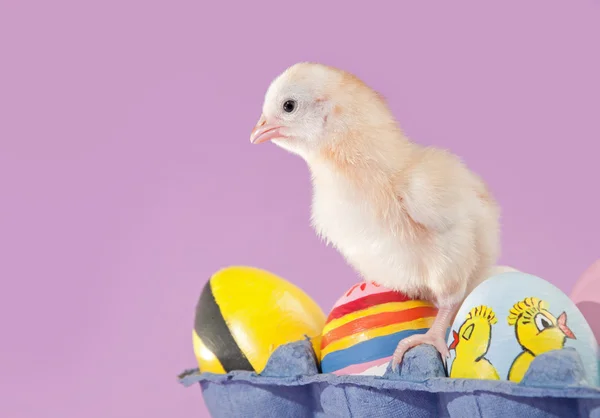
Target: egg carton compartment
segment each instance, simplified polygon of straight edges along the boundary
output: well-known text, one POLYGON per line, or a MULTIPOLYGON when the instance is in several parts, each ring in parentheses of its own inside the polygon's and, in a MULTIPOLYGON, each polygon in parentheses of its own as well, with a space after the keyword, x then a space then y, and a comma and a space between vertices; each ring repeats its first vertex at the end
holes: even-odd
POLYGON ((319 373, 314 352, 309 342, 300 341, 279 347, 271 356, 264 370, 260 375, 251 372, 239 371, 224 374, 200 373, 198 369, 187 370, 179 376, 179 382, 186 387, 199 384, 206 404, 212 416, 216 418, 247 417, 299 418, 314 417, 384 417, 393 416, 417 418, 434 417, 470 418, 477 417, 600 417, 600 388, 591 386, 586 381, 581 359, 574 349, 567 348, 546 353, 535 358, 520 384, 502 380, 447 379, 440 356, 433 347, 425 345, 414 348, 407 353, 401 367, 395 373, 389 366, 383 377, 369 376, 340 376, 319 373))

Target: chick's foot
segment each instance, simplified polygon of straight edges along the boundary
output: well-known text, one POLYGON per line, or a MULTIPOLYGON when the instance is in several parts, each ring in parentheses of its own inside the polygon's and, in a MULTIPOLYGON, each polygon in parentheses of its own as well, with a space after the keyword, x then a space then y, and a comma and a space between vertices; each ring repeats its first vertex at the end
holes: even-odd
POLYGON ((444 360, 449 357, 449 351, 443 333, 433 331, 429 331, 424 334, 415 334, 400 341, 392 357, 392 368, 395 372, 403 359, 406 352, 410 349, 422 344, 430 344, 436 348, 444 360))
POLYGON ((395 372, 403 359, 406 352, 410 349, 422 344, 429 344, 435 347, 440 354, 444 363, 450 355, 449 350, 446 344, 446 336, 447 330, 455 316, 458 306, 440 308, 436 317, 430 329, 425 334, 415 334, 400 341, 392 357, 392 368, 395 372))

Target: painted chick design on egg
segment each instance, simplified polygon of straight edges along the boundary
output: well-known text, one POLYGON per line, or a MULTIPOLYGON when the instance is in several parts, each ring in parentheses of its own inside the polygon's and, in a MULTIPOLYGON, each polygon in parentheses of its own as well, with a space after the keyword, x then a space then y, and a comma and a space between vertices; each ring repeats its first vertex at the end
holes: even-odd
POLYGON ((508 374, 508 380, 515 382, 520 382, 531 364, 535 357, 546 352, 563 348, 567 338, 573 339, 577 338, 567 325, 567 317, 566 312, 561 313, 557 318, 549 312, 547 302, 534 297, 529 297, 516 303, 511 309, 507 320, 510 327, 514 326, 515 334, 517 340, 523 350, 513 361, 508 374))
POLYGON ((480 305, 471 309, 462 325, 460 327, 458 332, 453 331, 454 340, 448 349, 454 349, 456 353, 456 357, 452 364, 449 374, 451 378, 488 379, 499 380, 499 375, 496 369, 492 364, 485 356, 489 349, 492 337, 492 325, 497 324, 497 319, 492 309, 484 305, 480 305))

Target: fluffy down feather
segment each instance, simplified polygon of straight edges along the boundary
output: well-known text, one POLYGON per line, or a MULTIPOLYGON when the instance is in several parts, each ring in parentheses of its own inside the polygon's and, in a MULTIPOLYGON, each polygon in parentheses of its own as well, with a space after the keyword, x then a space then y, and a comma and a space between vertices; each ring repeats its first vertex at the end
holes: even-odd
POLYGON ((290 67, 273 81, 266 93, 261 116, 251 135, 251 142, 258 143, 270 140, 282 148, 303 158, 310 169, 313 184, 312 223, 317 233, 340 252, 351 266, 365 278, 413 297, 433 301, 440 309, 434 324, 426 334, 412 336, 400 342, 394 357, 394 367, 398 364, 407 350, 419 344, 428 343, 434 345, 445 359, 448 355, 444 335, 460 304, 471 290, 489 275, 499 255, 499 208, 482 179, 466 167, 458 157, 442 149, 421 146, 409 140, 402 131, 382 97, 354 75, 325 65, 310 63, 301 63, 290 67))

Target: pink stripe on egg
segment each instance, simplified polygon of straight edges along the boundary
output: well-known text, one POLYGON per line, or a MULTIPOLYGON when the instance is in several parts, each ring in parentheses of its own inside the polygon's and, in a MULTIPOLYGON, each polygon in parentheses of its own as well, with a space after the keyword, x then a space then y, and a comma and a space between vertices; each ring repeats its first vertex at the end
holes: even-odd
POLYGON ((379 286, 371 282, 365 282, 363 281, 352 286, 334 305, 334 307, 353 301, 366 296, 381 293, 388 292, 391 290, 381 286, 379 286))
POLYGON ((385 363, 389 363, 392 357, 393 356, 388 357, 379 359, 364 363, 352 365, 346 367, 342 369, 336 371, 331 374, 337 375, 346 375, 357 374, 363 372, 371 367, 378 366, 385 363))

